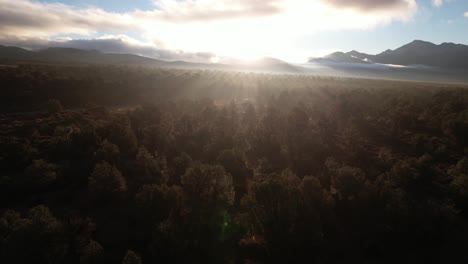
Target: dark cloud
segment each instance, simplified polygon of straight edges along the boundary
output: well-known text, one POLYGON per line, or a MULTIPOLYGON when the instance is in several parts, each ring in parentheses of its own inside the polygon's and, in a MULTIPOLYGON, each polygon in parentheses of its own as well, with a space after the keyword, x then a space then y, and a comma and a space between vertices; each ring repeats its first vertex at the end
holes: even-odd
POLYGON ((415 0, 320 0, 323 2, 333 6, 337 8, 353 8, 366 11, 383 10, 402 8, 409 7, 415 0))

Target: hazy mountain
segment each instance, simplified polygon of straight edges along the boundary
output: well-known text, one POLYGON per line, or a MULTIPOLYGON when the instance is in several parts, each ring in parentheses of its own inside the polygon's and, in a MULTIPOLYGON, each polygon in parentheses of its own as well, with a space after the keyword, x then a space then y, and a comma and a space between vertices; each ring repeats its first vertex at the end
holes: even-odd
POLYGON ((258 71, 262 71, 264 70, 278 72, 300 72, 301 68, 297 66, 292 65, 282 60, 270 57, 263 57, 261 58, 256 60, 248 63, 243 63, 236 65, 237 67, 249 70, 258 71))
POLYGON ((6 46, 0 45, 0 59, 29 59, 33 57, 35 55, 34 52, 29 51, 21 48, 16 47, 6 46))
POLYGON ((37 51, 31 51, 16 47, 0 46, 0 61, 18 62, 16 61, 30 62, 67 63, 104 64, 120 64, 143 65, 179 68, 217 69, 224 70, 238 70, 261 71, 286 72, 297 72, 301 71, 300 66, 295 66, 275 58, 266 57, 247 64, 235 63, 231 64, 213 63, 197 63, 182 61, 166 61, 130 54, 125 54, 105 53, 95 50, 86 50, 71 48, 49 48, 37 51))
POLYGON ((421 65, 444 68, 455 68, 464 69, 468 68, 468 46, 466 45, 450 43, 445 43, 438 45, 429 42, 418 40, 412 42, 394 50, 388 50, 376 55, 365 54, 354 50, 346 53, 337 52, 321 58, 310 59, 310 62, 315 62, 332 61, 342 63, 362 63, 363 60, 367 60, 371 62, 383 64, 406 65, 421 65))
POLYGON ((360 58, 359 59, 367 61, 371 55, 364 53, 359 52, 355 50, 353 50, 351 51, 346 53, 346 54, 356 58, 360 58))
POLYGON ((250 64, 261 65, 266 65, 270 66, 272 65, 287 64, 286 62, 279 59, 274 58, 270 57, 263 57, 256 60, 255 60, 250 64))
POLYGON ((157 65, 166 63, 165 61, 129 54, 116 54, 104 53, 94 50, 83 50, 71 48, 49 48, 37 51, 30 51, 16 47, 0 46, 0 59, 4 60, 23 61, 35 61, 61 63, 84 63, 123 64, 152 64, 157 65))
POLYGON ((309 60, 309 62, 328 63, 326 62, 351 63, 368 63, 368 62, 364 60, 365 59, 354 55, 354 53, 350 53, 337 52, 330 54, 322 58, 313 58, 309 60))
POLYGON ((234 60, 228 64, 220 63, 197 63, 182 61, 166 61, 130 54, 105 53, 94 50, 85 50, 70 48, 52 48, 36 51, 31 51, 15 47, 0 46, 0 63, 35 62, 57 63, 112 64, 119 64, 140 65, 175 68, 226 70, 261 72, 294 73, 303 73, 325 75, 411 80, 444 81, 467 82, 466 71, 468 67, 467 46, 446 43, 439 45, 421 41, 415 41, 395 50, 388 50, 377 55, 364 54, 354 50, 346 53, 336 52, 322 58, 311 59, 309 64, 291 64, 275 58, 266 57, 247 63, 234 60), (417 66, 413 65, 427 65, 433 67, 417 66), (403 67, 391 65, 407 65, 403 67))
POLYGON ((388 64, 411 65, 424 65, 445 68, 468 68, 468 46, 459 44, 449 43, 445 43, 438 45, 428 42, 416 40, 393 51, 392 50, 388 50, 375 56, 373 59, 376 62, 388 64))

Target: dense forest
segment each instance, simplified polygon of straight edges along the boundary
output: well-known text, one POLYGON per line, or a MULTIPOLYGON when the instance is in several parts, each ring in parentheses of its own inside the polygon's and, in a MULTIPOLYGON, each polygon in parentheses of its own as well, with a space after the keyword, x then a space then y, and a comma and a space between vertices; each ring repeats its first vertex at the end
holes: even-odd
POLYGON ((124 66, 26 65, 0 66, 0 263, 317 263, 468 263, 468 88, 463 86, 363 79, 322 77, 317 76, 193 70, 178 70, 124 66))

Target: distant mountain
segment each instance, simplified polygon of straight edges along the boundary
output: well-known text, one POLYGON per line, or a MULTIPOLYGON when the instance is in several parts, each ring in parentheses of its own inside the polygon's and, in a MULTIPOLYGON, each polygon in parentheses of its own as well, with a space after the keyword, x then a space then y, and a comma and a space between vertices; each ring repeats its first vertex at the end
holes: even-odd
POLYGON ((346 53, 346 54, 351 56, 355 58, 359 58, 360 59, 366 61, 368 60, 370 55, 368 54, 362 53, 355 50, 353 50, 351 51, 346 53))
POLYGON ((257 59, 250 63, 250 64, 261 65, 269 65, 267 66, 282 64, 287 64, 286 62, 279 59, 274 58, 270 57, 264 57, 257 59))
POLYGON ((373 55, 352 51, 346 53, 338 52, 329 55, 323 58, 311 59, 314 63, 298 64, 291 64, 275 58, 267 57, 248 63, 233 60, 228 63, 197 63, 182 61, 166 61, 130 54, 121 54, 105 53, 94 50, 85 50, 69 48, 52 48, 36 51, 31 51, 16 47, 0 46, 0 64, 33 63, 68 64, 116 64, 149 66, 186 69, 203 69, 275 73, 298 73, 320 75, 407 80, 457 82, 468 83, 467 69, 466 46, 446 43, 441 45, 436 45, 426 42, 416 41, 395 50, 388 50, 377 55, 373 55), (405 67, 383 64, 398 64, 402 65, 423 64, 437 67, 427 67, 415 66, 405 67), (440 57, 451 58, 444 60, 425 57, 428 52, 434 57, 440 57))
POLYGON ((278 72, 297 72, 301 71, 300 67, 296 66, 293 65, 279 59, 270 57, 263 57, 261 58, 256 60, 248 63, 243 63, 236 65, 236 66, 244 69, 256 71, 260 71, 264 70, 278 72))
POLYGON ((296 73, 304 70, 302 67, 290 64, 275 58, 266 57, 250 62, 243 62, 238 60, 234 60, 229 63, 231 64, 221 63, 197 63, 181 61, 177 61, 167 62, 164 66, 175 68, 182 68, 186 69, 190 68, 205 69, 228 70, 252 71, 269 72, 291 72, 296 73))
POLYGON ((331 54, 330 54, 322 58, 315 58, 308 60, 311 62, 325 63, 329 62, 348 63, 368 63, 368 62, 364 60, 364 59, 354 55, 354 53, 348 52, 350 53, 336 52, 331 54))
POLYGON ((459 44, 445 43, 438 45, 428 42, 416 40, 393 51, 391 50, 386 51, 375 56, 374 61, 387 64, 412 65, 424 65, 445 68, 468 68, 468 46, 459 44))
POLYGON ((16 47, 6 46, 0 45, 0 58, 3 59, 16 59, 20 60, 25 59, 29 59, 33 57, 35 53, 21 48, 16 47))
POLYGON ((372 55, 358 52, 354 50, 346 53, 334 53, 324 57, 325 58, 317 58, 309 60, 311 62, 319 62, 332 59, 333 61, 343 63, 362 63, 362 61, 366 61, 384 64, 407 65, 422 65, 443 68, 451 68, 468 69, 468 46, 466 45, 450 43, 445 43, 438 45, 429 42, 418 40, 412 42, 394 50, 388 50, 376 55, 372 55))
POLYGON ((180 68, 212 69, 229 70, 265 71, 282 72, 299 72, 301 67, 292 65, 278 59, 266 57, 248 64, 197 63, 182 61, 166 61, 130 54, 125 54, 105 53, 95 50, 84 50, 72 48, 49 48, 37 51, 30 51, 22 48, 5 46, 0 45, 0 61, 21 62, 35 62, 58 63, 73 63, 96 64, 118 64, 141 65, 180 68))
POLYGON ((157 65, 166 63, 165 61, 129 54, 116 54, 104 53, 94 50, 83 50, 71 48, 49 48, 37 51, 30 51, 16 47, 0 46, 0 60, 27 61, 35 61, 61 63, 92 63, 115 64, 152 64, 157 65))

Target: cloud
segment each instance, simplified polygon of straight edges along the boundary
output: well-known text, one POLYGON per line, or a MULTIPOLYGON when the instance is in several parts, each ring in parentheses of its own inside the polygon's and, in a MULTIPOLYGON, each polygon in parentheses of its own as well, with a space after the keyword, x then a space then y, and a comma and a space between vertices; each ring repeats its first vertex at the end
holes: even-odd
MULTIPOLYGON (((293 10, 298 10, 305 11, 310 15, 323 10, 323 5, 339 11, 347 11, 343 9, 352 9, 357 10, 356 15, 360 12, 364 12, 368 15, 373 12, 386 15, 392 17, 398 17, 402 14, 406 14, 409 11, 413 12, 417 6, 416 0, 187 0, 183 1, 177 0, 154 0, 157 9, 150 11, 138 11, 134 13, 139 17, 148 18, 165 21, 179 23, 223 20, 253 18, 260 18, 264 17, 288 15, 293 10)), ((307 18, 301 17, 310 20, 311 15, 307 18)))
MULTIPOLYGON (((325 3, 329 4, 338 8, 353 8, 365 11, 383 10, 396 9, 402 9, 409 8, 413 5, 415 5, 415 1, 411 0, 321 0, 325 3)), ((433 0, 436 1, 442 1, 440 0, 433 0)))
POLYGON ((222 20, 249 17, 255 17, 270 16, 281 12, 280 2, 281 4, 285 0, 189 0, 185 1, 165 0, 158 0, 154 2, 157 8, 156 10, 144 12, 137 12, 138 15, 141 15, 174 22, 186 22, 201 21, 222 20))
POLYGON ((0 0, 0 38, 4 40, 36 39, 32 42, 52 40, 57 41, 57 36, 71 37, 81 39, 76 41, 69 39, 69 45, 115 45, 119 42, 107 42, 96 37, 106 34, 117 36, 121 34, 134 36, 144 42, 130 46, 140 52, 152 50, 164 51, 153 56, 164 56, 168 50, 176 50, 169 57, 175 54, 192 55, 204 50, 222 56, 230 56, 245 59, 262 56, 276 56, 284 59, 297 58, 301 52, 295 41, 304 37, 332 30, 367 29, 388 24, 397 21, 409 21, 415 15, 418 8, 416 0, 200 0, 154 0, 154 10, 145 11, 139 10, 131 10, 121 13, 108 12, 94 7, 81 8, 63 4, 38 2, 30 0, 0 0), (91 38, 91 42, 84 42, 86 38, 91 38))
POLYGON ((464 13, 464 17, 468 18, 468 11, 464 13))
POLYGON ((52 34, 91 34, 101 30, 129 30, 134 28, 132 17, 126 14, 109 13, 102 10, 94 8, 80 9, 66 5, 57 3, 45 3, 22 0, 0 0, 0 32, 5 34, 7 32, 13 32, 18 35, 25 35, 44 36, 52 34))
POLYGON ((449 4, 457 1, 459 0, 432 0, 432 2, 433 6, 438 7, 440 7, 445 4, 449 4))
POLYGON ((388 24, 395 21, 408 21, 416 14, 418 6, 416 0, 345 0, 293 0, 261 1, 243 0, 239 1, 229 0, 208 0, 191 0, 187 1, 169 0, 164 0, 164 7, 158 10, 143 12, 139 11, 137 16, 146 21, 145 24, 154 31, 148 30, 146 35, 150 40, 153 36, 163 41, 167 47, 194 51, 202 49, 209 50, 215 53, 247 59, 251 59, 256 56, 276 56, 286 59, 297 56, 293 52, 299 52, 292 40, 299 39, 303 36, 317 34, 323 31, 357 29, 367 29, 388 24), (259 11, 260 1, 270 7, 268 12, 259 11), (239 10, 254 10, 251 12, 236 12, 239 10))

